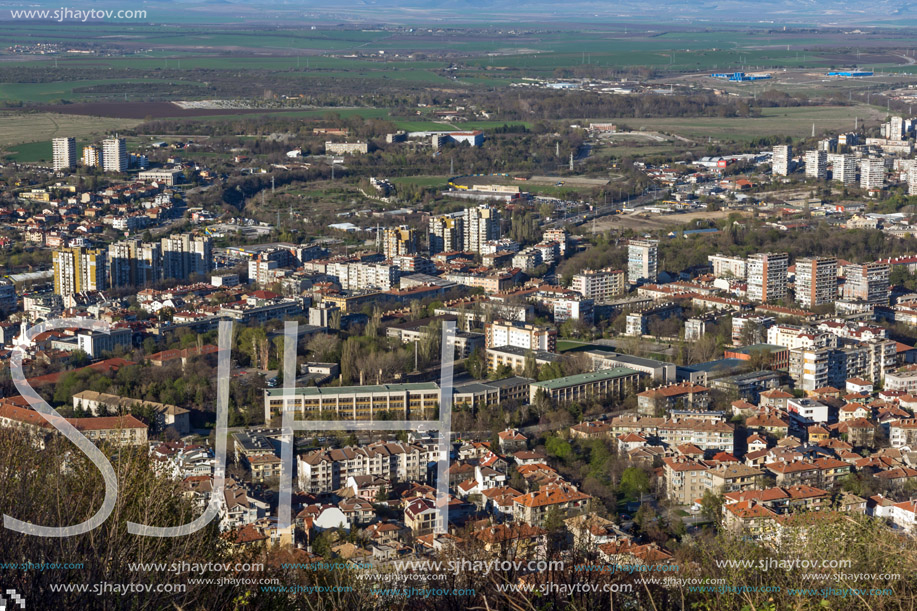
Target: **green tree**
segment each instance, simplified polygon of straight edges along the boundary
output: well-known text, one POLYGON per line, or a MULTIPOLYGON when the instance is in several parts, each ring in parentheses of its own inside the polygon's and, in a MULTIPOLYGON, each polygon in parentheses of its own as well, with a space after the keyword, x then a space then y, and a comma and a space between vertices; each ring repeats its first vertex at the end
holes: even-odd
POLYGON ((637 467, 629 467, 622 473, 619 486, 619 490, 625 499, 634 500, 640 497, 644 493, 649 490, 649 477, 645 471, 637 467))

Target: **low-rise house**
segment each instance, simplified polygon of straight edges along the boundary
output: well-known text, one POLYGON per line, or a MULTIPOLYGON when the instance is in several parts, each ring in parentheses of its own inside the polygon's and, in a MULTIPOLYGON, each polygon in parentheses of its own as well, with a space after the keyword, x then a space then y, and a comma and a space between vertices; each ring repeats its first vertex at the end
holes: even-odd
POLYGON ((570 485, 555 484, 542 487, 538 490, 518 497, 514 499, 514 519, 535 526, 542 526, 549 511, 557 511, 565 517, 568 517, 583 510, 591 496, 581 492, 570 485))
POLYGON ((505 453, 511 453, 526 449, 528 440, 527 436, 516 429, 507 429, 498 433, 498 437, 501 451, 505 453))
POLYGON ((539 527, 523 523, 518 524, 499 524, 487 526, 472 533, 472 537, 483 544, 485 551, 502 558, 508 557, 522 559, 536 559, 545 557, 547 545, 547 531, 539 527))
POLYGON ((490 512, 500 518, 512 518, 514 509, 514 499, 522 495, 520 491, 508 486, 503 486, 482 490, 481 494, 484 500, 484 509, 490 512))
POLYGON ((890 445, 894 448, 898 448, 917 449, 917 418, 907 418, 888 422, 888 433, 890 445))
POLYGON ((747 500, 728 504, 724 507, 723 516, 723 524, 726 529, 742 532, 755 539, 762 540, 774 539, 779 531, 777 514, 763 505, 753 500, 747 500))
POLYGON ((440 513, 432 500, 424 498, 419 498, 409 503, 404 511, 404 524, 417 536, 433 533, 440 521, 440 513))
POLYGON ((375 510, 371 502, 361 498, 353 497, 352 498, 344 499, 338 503, 338 507, 346 517, 349 523, 357 525, 369 523, 375 518, 375 510))
POLYGON ((888 512, 888 516, 894 524, 909 534, 917 534, 917 500, 911 500, 894 504, 888 512))

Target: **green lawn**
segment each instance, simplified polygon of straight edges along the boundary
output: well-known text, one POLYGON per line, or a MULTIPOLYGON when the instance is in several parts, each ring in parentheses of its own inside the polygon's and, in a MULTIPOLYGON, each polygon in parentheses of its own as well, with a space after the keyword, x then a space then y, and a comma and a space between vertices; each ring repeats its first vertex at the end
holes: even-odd
POLYGON ((562 353, 568 351, 572 349, 579 348, 590 344, 587 342, 582 342, 571 340, 557 340, 556 344, 556 348, 558 353, 562 353))

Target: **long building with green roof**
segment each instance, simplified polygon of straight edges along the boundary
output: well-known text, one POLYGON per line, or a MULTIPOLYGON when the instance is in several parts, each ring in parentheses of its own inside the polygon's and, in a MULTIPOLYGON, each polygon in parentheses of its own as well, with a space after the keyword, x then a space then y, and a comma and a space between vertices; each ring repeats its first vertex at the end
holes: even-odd
POLYGON ((621 397, 629 390, 635 388, 642 373, 622 366, 610 369, 603 370, 532 383, 530 387, 530 401, 534 402, 539 392, 543 392, 552 400, 562 402, 577 401, 589 397, 610 395, 621 397))

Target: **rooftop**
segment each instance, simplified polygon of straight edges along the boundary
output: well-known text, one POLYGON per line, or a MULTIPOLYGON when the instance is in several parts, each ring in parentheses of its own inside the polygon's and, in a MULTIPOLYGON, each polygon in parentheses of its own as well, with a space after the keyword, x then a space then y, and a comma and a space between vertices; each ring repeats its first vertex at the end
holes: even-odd
POLYGON ((541 382, 535 382, 531 385, 548 390, 552 390, 565 387, 598 382, 628 376, 639 375, 639 372, 625 367, 617 367, 611 369, 569 376, 541 382))

